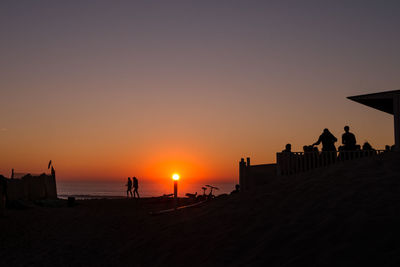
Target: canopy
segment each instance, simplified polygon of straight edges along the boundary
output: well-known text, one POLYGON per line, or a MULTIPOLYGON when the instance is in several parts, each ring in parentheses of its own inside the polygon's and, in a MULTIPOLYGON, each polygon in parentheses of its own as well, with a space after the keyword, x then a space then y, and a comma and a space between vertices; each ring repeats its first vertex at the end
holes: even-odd
POLYGON ((395 147, 396 151, 400 151, 400 90, 395 90, 391 91, 387 91, 378 93, 367 94, 355 96, 347 97, 351 100, 365 105, 384 112, 394 115, 394 127, 395 143, 395 147))
POLYGON ((355 96, 351 96, 347 98, 349 99, 384 112, 394 115, 394 109, 393 105, 395 96, 400 96, 400 90, 395 90, 391 91, 387 91, 378 93, 367 94, 355 96))

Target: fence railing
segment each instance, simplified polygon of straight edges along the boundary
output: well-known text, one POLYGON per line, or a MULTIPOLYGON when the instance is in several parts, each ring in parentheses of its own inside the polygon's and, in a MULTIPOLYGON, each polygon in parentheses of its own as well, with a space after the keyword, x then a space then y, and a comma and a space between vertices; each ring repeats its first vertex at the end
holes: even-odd
POLYGON ((323 167, 341 162, 365 157, 369 157, 377 155, 382 153, 386 150, 359 150, 357 151, 347 151, 325 152, 283 152, 277 153, 277 175, 288 175, 295 174, 311 170, 317 168, 323 167))

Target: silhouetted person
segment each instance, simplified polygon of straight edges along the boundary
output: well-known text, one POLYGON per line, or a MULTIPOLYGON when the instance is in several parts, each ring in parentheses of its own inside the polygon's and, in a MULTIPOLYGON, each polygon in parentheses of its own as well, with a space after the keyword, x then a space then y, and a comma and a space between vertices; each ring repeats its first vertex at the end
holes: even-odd
POLYGON ((140 198, 139 196, 138 189, 138 179, 135 177, 133 177, 133 186, 134 190, 133 194, 135 199, 137 193, 137 197, 140 198))
POLYGON ((279 165, 281 166, 281 170, 285 173, 286 172, 291 172, 292 160, 294 157, 294 155, 291 150, 291 143, 290 145, 289 143, 285 145, 285 149, 283 150, 279 158, 279 165))
POLYGON ((11 179, 14 179, 14 169, 12 167, 11 179))
POLYGON ((285 149, 281 152, 284 153, 291 153, 291 144, 286 144, 285 149))
POLYGON ((337 142, 337 138, 327 129, 324 129, 317 142, 314 143, 313 146, 316 145, 320 145, 318 144, 322 143, 322 151, 325 152, 329 151, 331 152, 336 151, 336 148, 334 143, 337 142))
POLYGON ((374 150, 371 145, 367 142, 365 142, 362 147, 362 150, 365 151, 373 151, 374 150))
POLYGON ((232 191, 231 194, 235 194, 240 192, 240 185, 238 184, 235 185, 235 190, 232 191))
POLYGON ((130 177, 128 177, 128 181, 126 185, 127 187, 127 196, 129 199, 129 192, 132 198, 133 197, 132 190, 132 181, 130 177))
POLYGON ((390 152, 391 151, 391 147, 388 145, 386 145, 385 148, 385 152, 390 152))
POLYGON ((352 151, 356 150, 356 139, 354 134, 350 132, 349 131, 349 126, 345 126, 344 129, 345 133, 342 136, 342 138, 343 150, 348 151, 352 151))

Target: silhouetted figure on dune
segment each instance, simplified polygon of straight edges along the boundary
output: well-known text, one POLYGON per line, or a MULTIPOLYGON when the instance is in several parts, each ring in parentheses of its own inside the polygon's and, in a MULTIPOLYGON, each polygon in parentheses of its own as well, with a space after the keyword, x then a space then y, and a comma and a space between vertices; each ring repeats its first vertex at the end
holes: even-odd
POLYGON ((232 191, 231 194, 235 194, 240 192, 240 185, 238 184, 235 185, 235 190, 232 191))
POLYGON ((321 143, 322 143, 322 151, 325 152, 332 152, 336 151, 335 142, 337 142, 337 138, 327 129, 325 128, 319 138, 317 142, 316 142, 311 146, 318 145, 321 143))
POLYGON ((129 192, 132 198, 133 195, 132 192, 132 181, 130 177, 128 177, 128 181, 126 185, 127 187, 127 197, 129 197, 129 192))
POLYGON ((286 144, 285 149, 281 152, 284 153, 292 153, 291 148, 291 144, 286 144))
POLYGON ((356 139, 354 134, 350 132, 349 131, 349 126, 345 126, 344 129, 345 133, 342 136, 342 138, 343 150, 348 151, 352 151, 356 150, 356 139))
POLYGON ((135 177, 133 177, 133 186, 134 190, 133 194, 135 199, 137 193, 137 198, 141 198, 139 197, 138 188, 138 179, 135 177))

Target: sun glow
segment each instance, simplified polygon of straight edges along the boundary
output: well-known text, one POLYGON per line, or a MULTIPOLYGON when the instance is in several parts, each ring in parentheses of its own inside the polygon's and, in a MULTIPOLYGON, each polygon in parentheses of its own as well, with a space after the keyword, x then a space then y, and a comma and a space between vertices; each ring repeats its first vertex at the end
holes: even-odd
POLYGON ((178 173, 177 175, 176 173, 172 175, 172 179, 176 181, 179 180, 180 177, 178 173))

